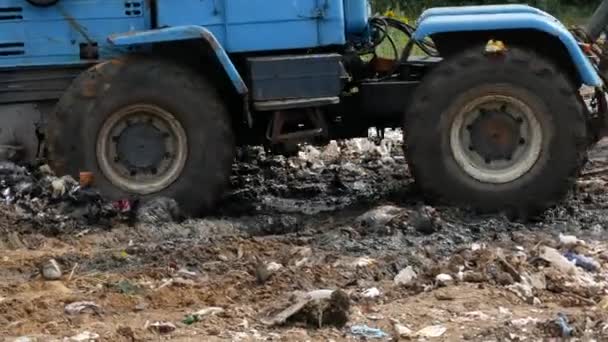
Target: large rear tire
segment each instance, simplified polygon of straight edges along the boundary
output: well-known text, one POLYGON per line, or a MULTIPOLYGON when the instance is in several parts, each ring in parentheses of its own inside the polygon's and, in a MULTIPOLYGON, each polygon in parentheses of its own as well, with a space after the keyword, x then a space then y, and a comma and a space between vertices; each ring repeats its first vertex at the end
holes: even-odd
POLYGON ((234 139, 228 112, 212 84, 193 69, 164 60, 139 57, 129 57, 103 63, 90 69, 77 78, 61 99, 48 123, 47 140, 50 164, 58 173, 76 176, 82 171, 94 172, 96 186, 108 199, 139 198, 144 200, 159 196, 174 198, 187 214, 197 215, 213 208, 228 184, 234 151, 234 139))
POLYGON ((415 94, 405 117, 406 155, 416 182, 426 196, 444 203, 473 208, 485 212, 507 211, 512 214, 526 216, 535 214, 562 199, 572 186, 585 158, 587 142, 587 132, 583 105, 576 96, 577 91, 551 62, 525 49, 513 47, 501 55, 486 56, 482 45, 451 57, 444 61, 425 78, 415 94))

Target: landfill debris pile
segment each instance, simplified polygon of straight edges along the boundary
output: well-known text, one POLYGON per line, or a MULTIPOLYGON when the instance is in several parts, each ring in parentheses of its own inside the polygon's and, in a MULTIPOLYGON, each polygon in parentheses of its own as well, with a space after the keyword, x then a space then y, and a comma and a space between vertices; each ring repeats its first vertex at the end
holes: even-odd
MULTIPOLYGON (((479 215, 474 212, 424 203, 412 188, 398 138, 390 135, 382 146, 363 140, 334 143, 324 149, 306 147, 294 157, 271 156, 256 148, 242 150, 233 174, 233 189, 215 217, 183 220, 173 200, 160 198, 132 209, 134 224, 113 218, 108 228, 98 229, 79 218, 79 231, 66 229, 43 235, 38 233, 67 221, 65 215, 55 219, 22 219, 11 226, 1 224, 6 217, 0 217, 0 228, 15 230, 5 234, 0 264, 0 336, 19 341, 121 341, 160 340, 248 341, 269 340, 302 341, 414 340, 435 341, 515 341, 560 340, 602 341, 608 339, 608 216, 606 212, 608 175, 600 170, 608 165, 608 143, 596 148, 575 192, 563 203, 528 222, 512 221, 502 215, 479 215), (33 222, 39 225, 38 232, 19 227, 33 222)), ((35 172, 15 167, 19 172, 5 173, 1 189, 11 189, 3 198, 6 207, 43 201, 43 213, 55 212, 63 205, 74 203, 68 194, 79 186, 70 180, 63 197, 53 200, 53 187, 35 172), (33 180, 42 195, 16 195, 19 174, 33 180)), ((134 202, 110 203, 119 213, 134 202)))
POLYGON ((27 168, 7 161, 0 162, 0 199, 2 212, 7 212, 19 221, 25 221, 32 224, 35 229, 47 230, 51 233, 56 233, 70 231, 93 225, 99 225, 110 226, 112 219, 119 215, 120 210, 111 203, 104 200, 93 188, 83 187, 70 176, 57 177, 47 165, 27 168))

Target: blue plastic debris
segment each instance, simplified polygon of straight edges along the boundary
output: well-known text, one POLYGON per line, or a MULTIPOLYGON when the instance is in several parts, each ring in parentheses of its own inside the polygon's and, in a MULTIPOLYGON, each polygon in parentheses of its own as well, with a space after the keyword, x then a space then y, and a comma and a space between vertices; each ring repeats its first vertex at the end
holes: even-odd
POLYGON ((386 337, 390 336, 389 335, 380 329, 376 328, 373 328, 366 325, 353 325, 355 326, 351 326, 351 334, 367 338, 373 338, 380 339, 386 337))
POLYGON ((574 330, 569 324, 568 319, 563 313, 558 313, 558 317, 555 321, 556 323, 560 328, 562 337, 570 337, 572 334, 574 330))
POLYGON ((570 251, 564 254, 564 255, 568 260, 572 262, 577 266, 582 268, 588 271, 593 272, 597 271, 599 266, 598 265, 596 261, 591 258, 581 255, 577 254, 573 252, 570 251))

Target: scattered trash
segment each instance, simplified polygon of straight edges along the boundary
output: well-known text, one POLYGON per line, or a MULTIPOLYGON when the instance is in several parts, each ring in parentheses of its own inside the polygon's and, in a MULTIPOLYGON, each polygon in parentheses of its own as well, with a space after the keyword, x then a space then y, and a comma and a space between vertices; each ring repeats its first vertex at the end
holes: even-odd
POLYGON ((69 341, 78 342, 91 342, 99 340, 100 336, 99 334, 93 333, 88 331, 84 331, 84 332, 78 334, 74 336, 70 337, 69 341))
POLYGON ((380 329, 376 328, 373 328, 366 325, 354 325, 353 327, 352 325, 350 330, 351 334, 357 336, 372 339, 380 339, 386 337, 390 336, 389 335, 380 329))
POLYGON ((552 320, 546 322, 541 324, 546 332, 552 337, 569 338, 573 336, 575 330, 570 324, 568 319, 566 315, 562 313, 558 313, 556 319, 552 320))
POLYGON ((432 338, 441 337, 447 330, 446 326, 440 325, 434 325, 432 326, 428 326, 416 332, 415 335, 419 337, 426 338, 432 338))
POLYGON ((200 310, 191 314, 187 315, 182 322, 185 324, 190 325, 196 322, 199 322, 203 317, 215 315, 219 314, 224 312, 224 309, 219 307, 209 307, 200 310))
POLYGON ((176 330, 176 326, 173 323, 164 321, 158 321, 148 325, 147 323, 146 325, 146 329, 150 330, 159 334, 167 334, 176 330))
POLYGON ((295 293, 294 303, 271 317, 261 319, 261 323, 272 326, 285 324, 288 320, 302 321, 319 328, 326 325, 334 325, 338 327, 344 326, 348 320, 350 307, 350 299, 344 291, 340 290, 317 290, 306 293, 295 293))
POLYGON ((61 268, 55 259, 50 259, 41 266, 41 273, 45 280, 58 280, 62 277, 62 272, 61 268))
POLYGON ((397 285, 410 285, 417 278, 417 274, 411 266, 408 266, 397 274, 394 279, 394 283, 397 285))
POLYGON ((88 310, 96 314, 101 314, 101 309, 96 303, 89 301, 81 301, 79 302, 74 302, 66 305, 64 309, 65 313, 69 315, 76 315, 81 313, 86 310, 88 310))
POLYGON ((572 262, 577 266, 587 271, 596 272, 600 267, 599 263, 591 258, 569 251, 564 254, 564 257, 568 260, 572 262))

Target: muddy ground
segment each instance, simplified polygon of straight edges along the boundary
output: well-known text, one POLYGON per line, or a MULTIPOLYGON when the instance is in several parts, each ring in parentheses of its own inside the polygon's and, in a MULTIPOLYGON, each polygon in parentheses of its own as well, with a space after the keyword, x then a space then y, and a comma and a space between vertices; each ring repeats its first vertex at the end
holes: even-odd
MULTIPOLYGON (((452 341, 513 341, 571 337, 583 340, 607 340, 608 302, 604 300, 608 277, 608 197, 605 192, 608 172, 582 176, 575 191, 565 202, 530 222, 514 222, 501 215, 480 216, 471 211, 426 205, 413 187, 402 152, 400 132, 392 132, 379 147, 365 139, 334 143, 323 149, 307 148, 294 158, 267 156, 261 148, 240 150, 232 179, 233 189, 212 218, 172 222, 160 212, 83 221, 78 209, 66 215, 65 206, 37 198, 35 192, 16 200, 12 193, 3 192, 0 219, 0 335, 7 341, 97 340, 102 341, 347 341, 365 338, 452 341), (284 322, 272 321, 273 316, 295 302, 294 292, 327 289, 346 294, 346 303, 324 301, 307 306, 284 322), (60 280, 45 280, 40 270, 51 258, 56 260, 63 272, 60 280), (561 263, 567 251, 595 260, 587 269, 561 263), (70 310, 70 303, 93 302, 81 312, 70 310), (562 259, 549 257, 552 250, 562 259)), ((595 147, 586 171, 608 166, 608 143, 595 147)))

